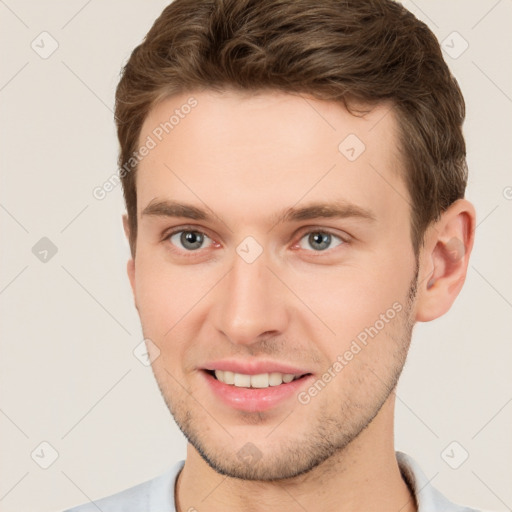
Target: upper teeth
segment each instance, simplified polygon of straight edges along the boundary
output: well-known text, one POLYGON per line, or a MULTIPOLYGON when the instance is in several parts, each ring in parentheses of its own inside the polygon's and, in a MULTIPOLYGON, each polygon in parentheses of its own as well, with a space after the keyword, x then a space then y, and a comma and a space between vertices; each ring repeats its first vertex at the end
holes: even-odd
POLYGON ((215 370, 215 375, 218 380, 224 383, 240 387, 266 388, 266 387, 279 385, 283 383, 288 383, 302 375, 289 374, 285 374, 278 372, 266 373, 254 375, 241 374, 229 371, 215 370))

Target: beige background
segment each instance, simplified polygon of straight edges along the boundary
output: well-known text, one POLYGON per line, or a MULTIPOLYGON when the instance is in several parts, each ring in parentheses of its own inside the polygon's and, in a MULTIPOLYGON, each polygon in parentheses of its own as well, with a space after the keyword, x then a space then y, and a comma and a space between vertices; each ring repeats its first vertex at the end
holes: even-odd
MULTIPOLYGON (((0 0, 1 39, 0 99, 1 111, 0 156, 2 179, 0 192, 1 260, 0 288, 1 326, 1 353, 0 430, 1 434, 0 511, 55 511, 110 494, 159 474, 185 455, 185 442, 163 403, 151 372, 132 353, 142 338, 125 271, 128 249, 121 230, 122 196, 119 186, 99 202, 91 193, 116 171, 117 142, 112 115, 114 91, 122 64, 168 1, 74 0, 63 1, 0 0), (50 238, 58 252, 43 263, 31 250, 42 237, 50 238), (31 47, 32 40, 40 53, 51 49, 52 39, 58 42, 58 49, 45 60, 31 47), (45 470, 38 464, 51 462, 52 447, 58 452, 58 458, 45 470)), ((453 55, 445 57, 464 90, 468 109, 466 131, 469 153, 470 179, 467 196, 476 206, 479 225, 466 285, 451 312, 431 324, 417 324, 411 353, 398 390, 396 446, 416 458, 434 485, 454 500, 499 512, 512 509, 512 450, 511 321, 512 305, 511 240, 512 196, 510 162, 512 95, 511 32, 512 4, 511 0, 417 0, 403 3, 428 24, 453 55), (456 459, 466 450, 470 457, 457 469, 450 468, 440 454, 454 440, 456 459), (465 40, 470 45, 457 59, 452 57, 463 49, 465 40)))

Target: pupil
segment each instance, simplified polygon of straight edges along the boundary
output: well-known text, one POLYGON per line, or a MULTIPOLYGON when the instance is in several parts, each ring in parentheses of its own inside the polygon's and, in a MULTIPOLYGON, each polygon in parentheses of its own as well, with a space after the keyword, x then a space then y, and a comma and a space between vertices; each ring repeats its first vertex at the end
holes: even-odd
POLYGON ((316 247, 320 250, 323 250, 327 248, 329 244, 330 240, 330 234, 326 233, 314 233, 310 235, 310 242, 313 246, 320 243, 321 247, 316 247))
POLYGON ((182 238, 182 242, 184 246, 190 245, 194 246, 190 248, 198 248, 201 246, 202 242, 202 235, 196 232, 192 232, 188 231, 190 232, 183 232, 181 238, 182 238))

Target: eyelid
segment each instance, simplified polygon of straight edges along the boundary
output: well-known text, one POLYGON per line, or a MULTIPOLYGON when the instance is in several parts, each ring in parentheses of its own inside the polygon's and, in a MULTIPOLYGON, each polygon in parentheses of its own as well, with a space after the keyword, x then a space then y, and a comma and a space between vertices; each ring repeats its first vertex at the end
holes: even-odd
POLYGON ((318 232, 331 235, 337 237, 347 244, 349 242, 354 238, 345 232, 340 233, 333 229, 321 226, 306 226, 299 229, 298 234, 294 235, 299 237, 300 240, 303 236, 310 233, 314 233, 318 232))
POLYGON ((201 226, 195 225, 181 225, 179 226, 174 226, 170 228, 163 231, 162 238, 165 239, 172 235, 182 231, 189 231, 198 232, 206 235, 210 237, 207 230, 201 226))

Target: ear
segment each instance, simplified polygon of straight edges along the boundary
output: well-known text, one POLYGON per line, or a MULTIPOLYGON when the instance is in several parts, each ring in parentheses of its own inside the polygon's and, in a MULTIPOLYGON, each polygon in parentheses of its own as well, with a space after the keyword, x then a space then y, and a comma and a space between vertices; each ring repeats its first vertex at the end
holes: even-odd
POLYGON ((416 320, 424 322, 430 321, 441 316, 448 311, 459 293, 465 281, 470 255, 473 247, 476 216, 474 207, 468 200, 460 199, 455 202, 442 214, 440 219, 429 227, 425 233, 424 244, 420 258, 420 268, 417 293, 416 312, 416 320))
MULTIPOLYGON (((134 301, 136 296, 135 289, 135 262, 132 254, 127 263, 127 272, 131 287, 134 299, 134 301)), ((127 214, 123 214, 122 218, 125 235, 129 243, 130 241, 130 228, 127 214)))

